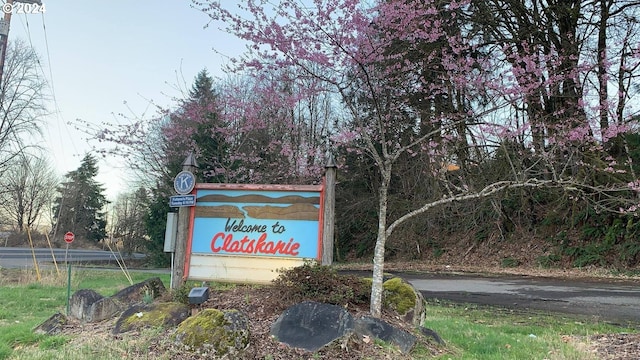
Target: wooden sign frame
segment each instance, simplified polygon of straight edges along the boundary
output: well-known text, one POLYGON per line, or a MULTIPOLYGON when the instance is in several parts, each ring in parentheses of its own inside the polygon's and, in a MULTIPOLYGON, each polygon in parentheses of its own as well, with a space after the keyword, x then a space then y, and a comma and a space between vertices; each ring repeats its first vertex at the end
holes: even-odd
POLYGON ((257 283, 267 283, 276 278, 278 274, 277 270, 301 265, 310 258, 321 262, 323 253, 323 220, 325 196, 324 186, 320 185, 213 184, 195 184, 196 205, 190 208, 189 225, 184 268, 185 279, 190 280, 257 283))

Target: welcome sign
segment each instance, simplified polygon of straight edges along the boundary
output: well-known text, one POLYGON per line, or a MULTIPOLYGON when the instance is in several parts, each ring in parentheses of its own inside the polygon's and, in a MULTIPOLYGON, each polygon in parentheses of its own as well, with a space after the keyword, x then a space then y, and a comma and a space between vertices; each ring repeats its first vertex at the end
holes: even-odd
POLYGON ((185 273, 188 279, 264 283, 270 281, 279 275, 276 270, 302 265, 305 259, 322 259, 322 214, 323 186, 248 185, 226 184, 197 184, 195 189, 196 203, 191 209, 190 224, 190 234, 187 245, 187 257, 185 265, 185 273))

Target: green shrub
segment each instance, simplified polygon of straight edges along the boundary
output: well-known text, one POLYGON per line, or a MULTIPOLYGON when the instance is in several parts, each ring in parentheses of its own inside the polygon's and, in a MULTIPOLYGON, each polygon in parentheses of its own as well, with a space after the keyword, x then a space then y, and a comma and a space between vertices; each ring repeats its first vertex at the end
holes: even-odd
POLYGON ((172 297, 173 301, 185 304, 189 304, 189 300, 188 297, 190 292, 193 288, 197 286, 194 282, 184 282, 180 288, 173 290, 172 295, 172 297))
POLYGON ((507 268, 512 268, 517 267, 520 265, 520 261, 517 259, 510 257, 504 257, 501 262, 501 266, 507 268))
POLYGON ((600 254, 588 252, 580 256, 574 260, 573 265, 575 267, 580 268, 591 265, 604 265, 605 261, 604 257, 600 254))
POLYGON ((636 239, 632 240, 628 240, 621 244, 620 259, 628 266, 636 266, 640 257, 640 241, 636 239))
POLYGON ((296 302, 308 300, 322 302, 339 305, 354 304, 365 304, 369 302, 369 294, 370 288, 363 279, 355 275, 341 275, 334 269, 329 266, 321 265, 314 262, 306 262, 304 265, 289 269, 283 269, 279 270, 280 275, 273 281, 273 285, 279 290, 283 297, 296 302))
POLYGON ((433 257, 436 259, 440 258, 446 251, 444 249, 440 248, 434 248, 433 251, 433 257))
POLYGON ((559 264, 562 259, 561 255, 555 254, 552 254, 548 255, 540 256, 536 259, 538 266, 539 266, 543 268, 550 268, 555 266, 559 264))

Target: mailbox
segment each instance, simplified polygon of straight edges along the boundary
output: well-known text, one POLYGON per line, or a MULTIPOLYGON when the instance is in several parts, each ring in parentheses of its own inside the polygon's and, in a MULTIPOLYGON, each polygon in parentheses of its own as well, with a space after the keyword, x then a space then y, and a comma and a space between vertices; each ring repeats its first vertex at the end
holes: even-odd
POLYGON ((188 296, 189 304, 201 304, 207 301, 209 297, 209 287, 196 287, 191 289, 188 296))

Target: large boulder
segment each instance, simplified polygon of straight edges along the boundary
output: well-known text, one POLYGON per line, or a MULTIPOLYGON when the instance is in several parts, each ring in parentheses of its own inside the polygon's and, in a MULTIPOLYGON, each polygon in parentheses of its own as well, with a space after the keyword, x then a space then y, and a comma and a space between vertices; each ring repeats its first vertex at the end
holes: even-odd
POLYGON ((304 349, 308 351, 313 352, 329 344, 335 340, 351 334, 354 328, 354 320, 351 314, 342 307, 335 305, 307 301, 292 306, 285 310, 271 327, 271 334, 279 341, 292 347, 304 349))
POLYGON ((356 319, 346 310, 340 306, 308 301, 291 306, 285 310, 271 327, 271 333, 279 342, 295 348, 303 349, 310 352, 314 352, 330 344, 336 340, 344 341, 353 338, 361 339, 365 337, 377 339, 396 346, 405 354, 412 350, 417 340, 416 336, 403 329, 376 318, 370 317, 363 317, 356 319))
POLYGON ((69 301, 69 312, 68 316, 84 322, 92 322, 95 304, 105 298, 102 295, 93 290, 87 289, 82 289, 75 292, 71 297, 69 301))
POLYGON ((355 332, 360 336, 358 337, 367 336, 372 337, 397 346, 401 352, 406 354, 410 352, 415 345, 417 337, 406 331, 377 318, 367 316, 356 319, 355 324, 355 332))
POLYGON ((145 328, 156 328, 160 327, 167 328, 176 326, 182 322, 190 316, 190 309, 186 304, 172 302, 167 303, 137 304, 124 311, 117 321, 112 333, 116 334, 134 330, 139 330, 145 328))
POLYGON ((246 349, 249 345, 250 337, 249 320, 244 314, 236 310, 228 310, 206 309, 182 322, 178 327, 175 333, 175 340, 185 345, 192 350, 196 350, 201 353, 205 353, 215 358, 219 358, 229 356, 232 358, 246 349))
POLYGON ((421 293, 414 288, 411 284, 398 277, 387 280, 383 284, 383 304, 386 309, 395 312, 401 319, 417 328, 422 325, 426 316, 425 312, 424 299, 421 293))
POLYGON ((97 301, 93 304, 89 310, 85 315, 84 322, 98 322, 115 317, 124 309, 126 305, 110 297, 106 297, 97 301))
POLYGON ((42 335, 55 335, 61 333, 63 328, 68 322, 67 318, 64 314, 60 313, 56 313, 48 319, 46 320, 35 328, 33 329, 34 333, 42 335))
POLYGON ((445 345, 445 341, 441 338, 439 334, 433 330, 425 327, 420 327, 420 331, 425 337, 430 338, 438 344, 441 345, 445 345))
POLYGON ((152 300, 160 295, 166 290, 160 278, 156 277, 127 287, 110 297, 104 297, 93 290, 85 289, 79 290, 73 294, 70 300, 70 308, 69 317, 88 323, 102 321, 116 316, 131 306, 144 300, 152 300))
POLYGON ((150 299, 151 300, 157 298, 167 290, 159 277, 155 277, 130 286, 123 289, 111 297, 113 299, 125 304, 132 304, 140 302, 146 299, 150 299))

